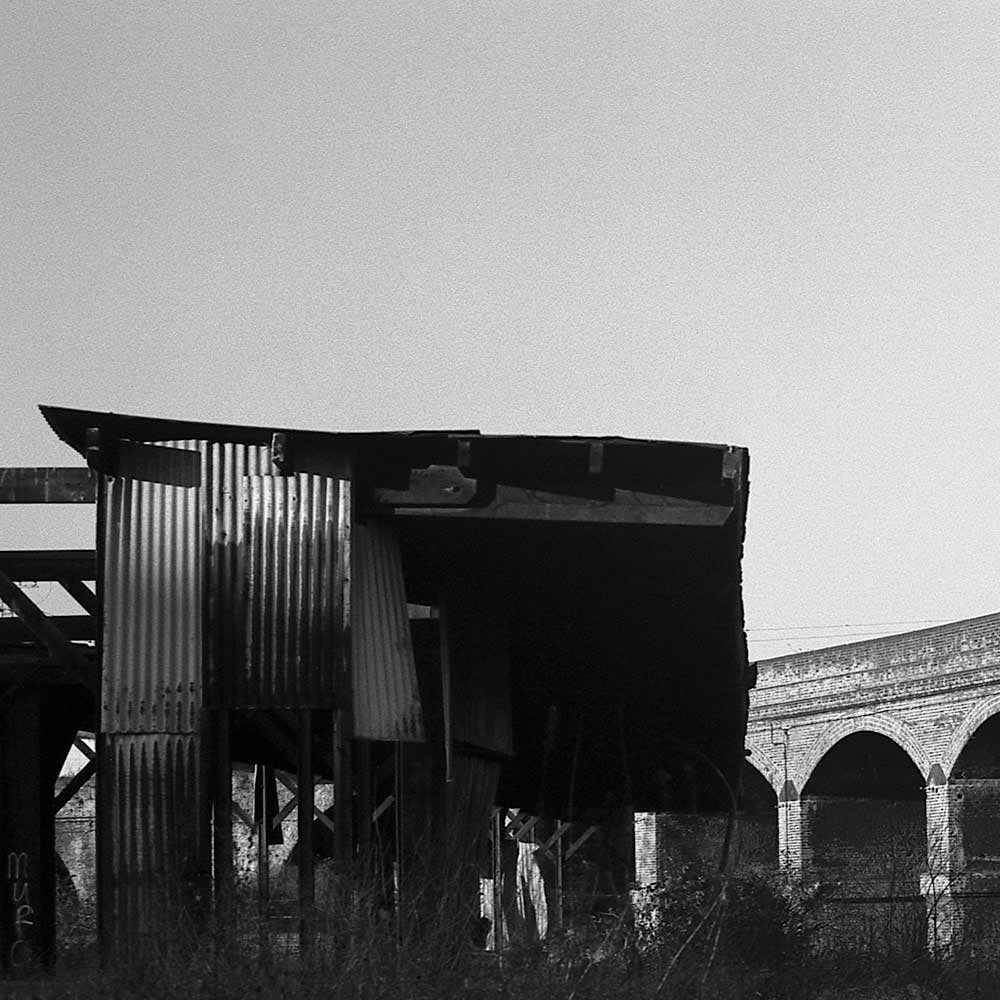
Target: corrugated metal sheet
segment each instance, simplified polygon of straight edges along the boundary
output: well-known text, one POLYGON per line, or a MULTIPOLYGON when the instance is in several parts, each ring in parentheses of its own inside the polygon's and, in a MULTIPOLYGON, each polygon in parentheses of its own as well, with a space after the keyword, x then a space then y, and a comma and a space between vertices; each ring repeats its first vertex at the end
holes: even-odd
POLYGON ((399 542, 391 526, 382 521, 371 520, 355 526, 352 542, 352 595, 351 620, 354 735, 358 738, 420 741, 424 740, 424 729, 407 607, 399 542))
POLYGON ((246 477, 273 474, 271 449, 266 447, 225 443, 212 443, 206 446, 207 466, 205 482, 208 510, 206 612, 208 627, 206 700, 214 707, 233 703, 235 677, 246 672, 246 568, 245 563, 246 541, 244 498, 246 477))
POLYGON ((101 903, 117 944, 164 929, 158 924, 176 911, 168 904, 179 901, 192 904, 205 885, 210 870, 209 833, 205 789, 199 764, 200 739, 197 735, 137 734, 110 734, 99 739, 99 794, 102 798, 100 840, 105 866, 101 875, 101 903))
POLYGON ((246 604, 247 628, 245 669, 233 672, 233 704, 238 707, 334 708, 341 685, 338 670, 344 643, 344 583, 337 570, 344 565, 338 554, 349 531, 349 490, 341 480, 309 475, 285 476, 251 476, 244 479, 246 604))
POLYGON ((190 480, 191 450, 198 451, 196 442, 170 442, 168 447, 121 451, 119 474, 108 482, 104 546, 103 604, 104 610, 101 723, 104 732, 195 732, 202 699, 202 609, 203 569, 199 488, 164 484, 190 480), (155 483, 132 477, 139 474, 159 480, 155 483), (138 454, 138 467, 130 466, 132 455, 138 454))

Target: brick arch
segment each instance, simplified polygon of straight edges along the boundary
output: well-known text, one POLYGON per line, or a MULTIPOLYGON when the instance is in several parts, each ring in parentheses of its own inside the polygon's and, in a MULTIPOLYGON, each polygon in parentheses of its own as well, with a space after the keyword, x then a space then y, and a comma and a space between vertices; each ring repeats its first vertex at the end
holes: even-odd
POLYGON ((765 779, 778 796, 784 783, 784 778, 779 767, 764 750, 760 745, 750 741, 746 741, 744 746, 751 751, 751 755, 746 758, 747 763, 758 771, 765 779))
POLYGON ((888 715, 874 715, 840 720, 829 725, 813 743, 796 772, 796 784, 801 793, 818 764, 840 741, 855 733, 872 732, 885 736, 902 749, 908 756, 920 773, 922 780, 926 782, 931 766, 931 762, 920 741, 910 728, 900 720, 888 715))
POLYGON ((952 771, 960 754, 977 729, 990 718, 1000 712, 1000 693, 976 703, 956 729, 945 752, 942 764, 945 775, 950 779, 952 771))

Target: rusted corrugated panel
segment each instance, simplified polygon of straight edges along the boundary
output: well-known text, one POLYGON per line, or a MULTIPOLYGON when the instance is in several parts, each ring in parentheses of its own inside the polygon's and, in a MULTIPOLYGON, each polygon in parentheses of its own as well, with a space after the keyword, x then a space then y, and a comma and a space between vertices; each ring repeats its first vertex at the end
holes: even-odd
POLYGON ((390 525, 377 519, 354 527, 351 554, 352 584, 351 629, 354 736, 369 739, 423 741, 424 730, 407 608, 399 543, 390 525))
POLYGON ((338 664, 343 651, 344 593, 342 549, 349 526, 349 487, 341 480, 309 475, 286 476, 250 476, 244 479, 246 612, 247 621, 245 665, 233 675, 233 703, 238 707, 333 708, 339 687, 338 664))
POLYGON ((170 442, 168 447, 142 448, 140 468, 130 468, 131 451, 123 448, 118 475, 109 481, 106 494, 103 591, 104 614, 101 725, 104 732, 195 732, 202 699, 202 558, 200 488, 165 485, 190 479, 191 452, 200 450, 195 442, 170 442), (160 481, 150 482, 132 477, 140 472, 160 481))
POLYGON ((208 829, 205 788, 199 763, 201 738, 193 734, 109 734, 99 738, 100 794, 102 798, 99 834, 103 855, 100 904, 105 910, 104 926, 110 929, 114 945, 125 946, 136 938, 167 929, 163 924, 181 917, 176 904, 190 907, 204 891, 209 870, 208 829))
MULTIPOLYGON (((206 699, 213 707, 233 704, 235 677, 246 673, 246 570, 245 561, 246 539, 244 500, 246 478, 253 476, 266 476, 273 473, 272 456, 269 447, 226 443, 212 443, 207 446, 206 488, 208 501, 207 578, 206 605, 208 640, 207 646, 206 699)), ((246 682, 240 682, 241 691, 246 689, 246 682)))

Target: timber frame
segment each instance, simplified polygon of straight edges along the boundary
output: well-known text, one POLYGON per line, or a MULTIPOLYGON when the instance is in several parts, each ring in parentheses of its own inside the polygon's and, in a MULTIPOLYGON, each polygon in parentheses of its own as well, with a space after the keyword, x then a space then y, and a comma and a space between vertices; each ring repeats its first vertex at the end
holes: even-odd
MULTIPOLYGON (((55 945, 55 816, 96 773, 94 753, 82 736, 94 733, 99 681, 96 648, 99 614, 97 595, 88 584, 96 575, 95 550, 58 550, 0 551, 0 602, 11 614, 0 618, 0 846, 4 862, 5 898, 19 898, 19 908, 4 907, 0 920, 0 968, 15 971, 52 963, 55 945), (24 585, 29 582, 57 583, 79 606, 79 614, 48 615, 37 605, 24 585), (63 761, 73 745, 90 760, 56 795, 55 786, 63 761)), ((96 480, 85 467, 77 468, 0 468, 0 504, 95 503, 97 492, 96 480)))

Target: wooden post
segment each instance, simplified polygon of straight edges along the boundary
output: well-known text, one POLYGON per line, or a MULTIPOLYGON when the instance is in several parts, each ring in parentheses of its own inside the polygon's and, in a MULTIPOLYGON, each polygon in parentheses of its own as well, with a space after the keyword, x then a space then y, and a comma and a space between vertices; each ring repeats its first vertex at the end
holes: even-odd
POLYGON ((403 745, 402 741, 396 741, 395 747, 394 832, 395 848, 394 879, 395 911, 397 915, 397 922, 401 928, 401 908, 403 889, 404 866, 403 862, 404 852, 404 804, 403 745))
POLYGON ((41 690, 35 687, 8 694, 0 707, 0 722, 3 812, 0 816, 0 843, 2 847, 2 910, 0 914, 0 966, 23 974, 51 961, 54 944, 55 902, 54 857, 54 815, 51 804, 53 788, 45 785, 42 763, 41 690))
POLYGON ((504 809, 496 808, 493 815, 493 930, 493 950, 499 954, 503 951, 504 925, 503 917, 502 852, 502 842, 505 827, 504 820, 504 809))
POLYGON ((351 748, 349 734, 349 722, 344 711, 336 708, 333 718, 333 762, 335 833, 334 856, 341 866, 349 863, 353 855, 352 776, 351 748))
POLYGON ((232 769, 230 735, 230 710, 218 709, 215 713, 215 740, 214 809, 214 883, 217 920, 221 922, 225 919, 231 900, 233 885, 233 836, 232 769))
POLYGON ((356 746, 358 761, 358 818, 359 852, 365 863, 370 863, 372 816, 371 757, 371 744, 369 740, 356 740, 356 746))
POLYGON ((298 871, 300 955, 304 958, 310 953, 315 896, 313 835, 314 783, 312 757, 312 714, 310 709, 301 709, 298 714, 298 805, 297 810, 298 832, 298 871))
MULTIPOLYGON (((557 926, 561 929, 563 926, 563 881, 564 877, 563 866, 563 838, 561 833, 557 836, 556 843, 556 888, 557 910, 557 926)), ((557 819, 555 824, 558 832, 561 827, 561 821, 557 819)))

